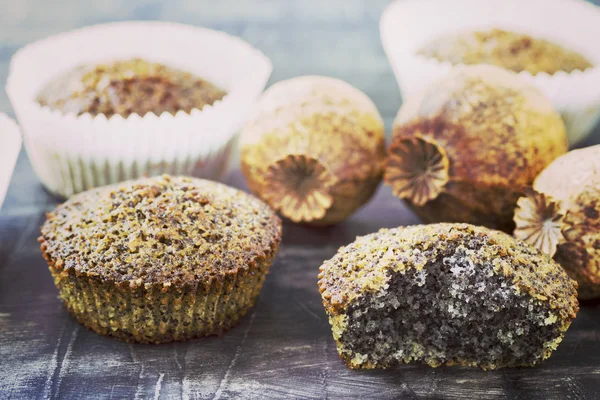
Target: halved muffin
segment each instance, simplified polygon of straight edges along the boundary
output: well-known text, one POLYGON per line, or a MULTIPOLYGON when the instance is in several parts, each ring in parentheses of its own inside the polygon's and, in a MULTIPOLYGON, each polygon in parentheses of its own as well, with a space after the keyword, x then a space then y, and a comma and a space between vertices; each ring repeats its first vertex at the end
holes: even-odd
POLYGON ((501 232, 465 224, 443 223, 386 229, 358 238, 321 265, 318 284, 340 357, 349 368, 385 368, 404 363, 422 363, 434 367, 445 365, 477 366, 485 370, 508 367, 536 365, 550 356, 559 344, 578 310, 576 282, 571 280, 560 266, 538 250, 501 232))

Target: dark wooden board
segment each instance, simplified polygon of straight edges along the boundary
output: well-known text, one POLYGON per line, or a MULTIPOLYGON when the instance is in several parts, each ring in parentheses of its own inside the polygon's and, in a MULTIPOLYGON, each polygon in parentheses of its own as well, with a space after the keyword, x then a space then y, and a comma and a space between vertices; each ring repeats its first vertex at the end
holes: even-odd
MULTIPOLYGON (((283 244, 265 284, 258 303, 238 326, 222 336, 164 345, 133 345, 97 335, 78 324, 61 305, 36 240, 45 212, 56 203, 35 181, 26 159, 22 154, 7 202, 0 215, 0 397, 29 398, 155 398, 250 398, 330 398, 355 397, 384 399, 399 398, 573 399, 600 399, 600 307, 597 303, 584 305, 555 355, 538 367, 484 372, 469 368, 430 368, 423 366, 403 366, 390 371, 349 371, 338 358, 316 285, 317 270, 322 261, 333 255, 338 247, 353 240, 357 236, 383 228, 419 222, 385 187, 381 188, 373 201, 348 221, 328 229, 316 229, 285 223, 283 244), (26 197, 36 205, 17 206, 20 185, 15 182, 21 178, 28 183, 26 197)), ((239 173, 234 173, 228 181, 235 186, 244 187, 239 173)))
MULTIPOLYGON (((93 398, 159 398, 220 399, 233 398, 320 398, 542 399, 600 399, 600 302, 585 303, 561 345, 551 358, 538 367, 484 372, 469 368, 430 368, 423 366, 402 366, 389 371, 350 371, 339 361, 316 286, 318 266, 342 245, 380 228, 418 223, 417 219, 383 186, 372 201, 346 222, 323 230, 285 223, 282 247, 257 304, 239 325, 223 336, 163 345, 132 345, 94 334, 71 319, 61 304, 36 241, 45 213, 59 202, 42 189, 23 152, 18 163, 5 203, 0 211, 0 398, 93 398)), ((400 103, 397 87, 378 40, 378 18, 387 1, 333 0, 310 0, 302 2, 254 0, 243 1, 113 1, 98 9, 88 9, 83 2, 57 0, 51 10, 39 10, 33 0, 10 2, 14 20, 3 21, 0 33, 0 82, 4 81, 10 56, 24 42, 69 28, 107 20, 140 18, 176 20, 215 27, 242 36, 266 52, 276 65, 271 82, 302 74, 323 74, 341 77, 367 92, 374 99, 389 125, 400 103)), ((239 173, 234 171, 226 181, 235 186, 246 188, 239 173)), ((600 128, 593 135, 583 145, 600 143, 600 128)), ((0 96, 0 110, 11 112, 5 97, 0 96)))

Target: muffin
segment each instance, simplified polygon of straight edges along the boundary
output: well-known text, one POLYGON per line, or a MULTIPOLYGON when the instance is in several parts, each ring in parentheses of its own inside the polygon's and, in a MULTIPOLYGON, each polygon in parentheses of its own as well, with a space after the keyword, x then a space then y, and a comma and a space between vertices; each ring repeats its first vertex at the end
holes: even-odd
POLYGON ((281 223, 271 210, 259 200, 240 191, 212 181, 163 175, 159 177, 142 179, 91 190, 75 196, 49 213, 41 229, 41 249, 63 302, 71 314, 82 324, 99 334, 113 336, 129 342, 161 343, 222 333, 234 325, 255 303, 269 268, 277 251, 281 235, 281 223))
POLYGON ((583 70, 593 67, 592 63, 581 54, 549 41, 524 34, 500 29, 493 29, 485 31, 473 31, 454 34, 445 34, 431 39, 418 50, 419 55, 436 59, 441 62, 449 62, 453 64, 491 64, 517 72, 526 71, 534 75, 543 72, 551 75, 559 71, 563 71, 569 73, 575 70, 583 70))
POLYGON ((318 284, 340 356, 349 368, 385 368, 404 363, 423 363, 433 367, 444 365, 476 366, 486 370, 504 367, 532 366, 549 357, 561 341, 578 309, 576 285, 558 264, 542 253, 504 233, 466 224, 449 224, 443 223, 382 230, 376 233, 358 238, 321 266, 318 284))
POLYGON ((190 176, 219 180, 226 174, 237 142, 237 135, 264 88, 272 69, 271 63, 262 53, 239 38, 215 30, 169 22, 145 21, 127 21, 86 27, 52 36, 32 43, 17 51, 12 58, 6 90, 24 135, 27 153, 37 176, 48 191, 60 197, 66 197, 90 189, 133 179, 164 174, 190 176))
POLYGON ((600 297, 600 145, 572 151, 558 158, 540 173, 533 185, 533 189, 528 191, 519 201, 515 216, 516 227, 514 236, 528 242, 553 257, 579 285, 579 298, 586 299, 600 297))
POLYGON ((456 68, 472 63, 491 63, 516 71, 521 77, 539 88, 550 100, 565 122, 569 142, 573 145, 592 133, 600 117, 600 47, 597 42, 600 8, 588 1, 542 0, 449 0, 405 0, 390 3, 381 17, 381 39, 404 99, 411 97, 456 68), (565 16, 576 23, 565 25, 565 16))
POLYGON ((258 104, 258 110, 245 127, 241 139, 241 167, 251 190, 284 216, 294 222, 327 225, 339 222, 348 217, 371 198, 381 179, 385 154, 385 133, 382 119, 374 104, 366 95, 347 83, 333 78, 314 76, 305 76, 277 83, 267 90, 258 104))
POLYGON ((466 222, 512 232, 514 208, 524 186, 530 185, 541 170, 557 157, 567 151, 567 142, 564 124, 548 99, 536 88, 509 71, 489 65, 459 67, 446 77, 430 86, 424 93, 408 99, 399 112, 394 124, 386 165, 385 182, 391 186, 395 195, 406 201, 424 222, 466 222))
POLYGON ((191 73, 161 64, 136 58, 128 60, 122 60, 106 64, 88 65, 75 67, 55 78, 45 86, 37 96, 37 100, 40 104, 65 113, 73 113, 77 115, 88 113, 93 116, 102 114, 109 118, 116 114, 126 118, 133 113, 143 117, 147 112, 160 116, 164 111, 173 115, 180 111, 188 113, 193 109, 201 110, 205 105, 211 105, 225 96, 226 92, 213 84, 191 73))

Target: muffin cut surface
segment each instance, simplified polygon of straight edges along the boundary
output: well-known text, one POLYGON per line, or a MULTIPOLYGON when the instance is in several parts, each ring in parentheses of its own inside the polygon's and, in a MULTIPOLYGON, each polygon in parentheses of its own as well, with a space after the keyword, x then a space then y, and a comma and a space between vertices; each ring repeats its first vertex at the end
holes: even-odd
POLYGON ((403 363, 420 362, 431 366, 454 365, 477 366, 484 369, 494 369, 502 367, 534 365, 547 358, 560 342, 577 311, 576 285, 557 264, 534 249, 500 232, 463 224, 434 224, 380 231, 360 238, 342 249, 321 267, 319 286, 340 356, 349 368, 384 368, 403 363))
POLYGON ((82 193, 75 196, 52 212, 42 227, 41 247, 65 305, 84 324, 97 332, 137 341, 160 342, 219 333, 235 323, 254 303, 279 244, 281 233, 280 221, 269 208, 257 199, 242 192, 218 183, 197 179, 162 176, 123 183, 82 193))

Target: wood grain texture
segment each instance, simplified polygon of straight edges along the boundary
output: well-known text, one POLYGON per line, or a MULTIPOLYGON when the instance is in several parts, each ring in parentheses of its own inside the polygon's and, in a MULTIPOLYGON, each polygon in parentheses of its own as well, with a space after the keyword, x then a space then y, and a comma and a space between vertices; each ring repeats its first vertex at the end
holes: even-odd
MULTIPOLYGON (((223 336, 163 345, 133 345, 97 335, 74 322, 61 304, 36 240, 45 213, 59 202, 42 189, 25 155, 21 155, 0 217, 0 398, 141 399, 214 399, 245 398, 268 399, 290 398, 313 399, 337 398, 416 399, 600 399, 600 302, 584 303, 563 343, 550 359, 538 367, 484 372, 468 368, 430 368, 422 366, 402 366, 389 371, 350 371, 339 361, 317 289, 317 270, 323 260, 333 255, 338 247, 379 228, 418 223, 416 217, 383 186, 372 201, 346 222, 323 230, 285 223, 283 244, 257 304, 238 326, 223 336)), ((349 81, 372 97, 389 126, 401 102, 397 87, 380 45, 377 20, 388 1, 334 0, 169 1, 117 0, 95 2, 95 6, 76 0, 56 0, 50 5, 40 0, 0 1, 0 84, 5 81, 9 58, 17 48, 32 40, 75 27, 113 20, 138 19, 165 19, 213 27, 241 36, 264 51, 276 66, 270 83, 302 74, 326 74, 349 81)), ((240 173, 234 171, 227 180, 233 186, 246 188, 240 173)), ((0 93, 0 110, 11 113, 8 100, 0 93)), ((600 143, 599 129, 583 145, 600 143)))

